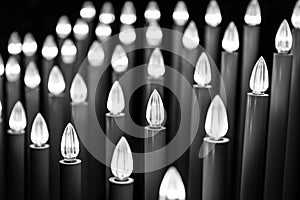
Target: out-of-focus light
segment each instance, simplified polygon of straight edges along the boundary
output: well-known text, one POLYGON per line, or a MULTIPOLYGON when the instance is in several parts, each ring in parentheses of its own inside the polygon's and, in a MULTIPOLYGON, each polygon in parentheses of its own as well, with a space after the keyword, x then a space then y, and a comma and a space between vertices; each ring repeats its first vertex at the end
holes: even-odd
POLYGON ((128 25, 125 24, 121 25, 119 36, 120 41, 125 45, 129 45, 135 42, 136 38, 136 33, 133 26, 132 25, 128 25))
POLYGON ((66 127, 62 136, 61 143, 61 153, 65 161, 70 162, 74 161, 78 155, 79 153, 79 142, 76 131, 71 123, 68 123, 66 127))
POLYGON ((162 30, 161 28, 156 21, 152 21, 147 28, 146 33, 146 38, 148 45, 153 46, 157 46, 161 44, 163 36, 162 30))
POLYGON ((88 1, 84 2, 84 3, 80 11, 80 14, 81 18, 86 19, 84 20, 90 21, 94 18, 96 14, 96 10, 93 3, 91 1, 88 1))
POLYGON ((211 81, 211 67, 206 53, 204 51, 200 56, 196 64, 194 75, 194 80, 197 84, 201 86, 205 86, 209 84, 211 81))
POLYGON ((17 54, 21 53, 22 49, 22 46, 20 37, 18 33, 17 32, 13 32, 10 36, 9 40, 8 41, 8 50, 9 54, 13 55, 17 55, 17 54))
POLYGON ((287 53, 291 50, 292 46, 292 34, 288 23, 285 19, 281 24, 277 32, 275 39, 275 46, 279 54, 280 53, 287 53))
POLYGON ((121 23, 124 24, 130 25, 135 23, 137 18, 136 15, 136 11, 134 5, 132 1, 126 1, 124 4, 124 5, 121 12, 120 19, 121 23))
POLYGON ((258 61, 256 63, 252 71, 252 73, 250 79, 250 88, 251 88, 253 93, 256 94, 262 94, 268 89, 269 85, 268 71, 266 63, 263 57, 260 57, 258 61))
POLYGON ((293 12, 291 19, 291 21, 292 23, 295 28, 300 29, 300 0, 298 0, 294 7, 293 12))
POLYGON ((113 6, 111 2, 105 2, 102 7, 101 10, 99 17, 99 21, 104 24, 110 24, 114 22, 115 18, 115 16, 113 6))
POLYGON ((91 46, 88 53, 88 56, 87 56, 89 64, 93 67, 98 67, 102 65, 105 57, 104 51, 100 42, 96 41, 94 41, 91 46))
POLYGON ((3 107, 2 106, 1 99, 0 101, 0 122, 2 123, 1 119, 2 121, 2 111, 3 107))
POLYGON ((84 103, 86 101, 87 97, 87 87, 85 82, 81 75, 78 73, 77 73, 74 78, 71 85, 70 92, 71 99, 73 103, 77 104, 84 103))
POLYGON ((89 27, 86 21, 82 19, 78 19, 76 22, 75 26, 73 28, 74 36, 76 40, 83 40, 87 38, 89 31, 89 27))
POLYGON ((129 61, 126 53, 122 45, 118 44, 116 46, 112 55, 111 63, 112 67, 115 72, 120 73, 125 72, 127 70, 129 61))
POLYGON ((172 15, 174 21, 178 26, 182 26, 185 25, 189 18, 189 15, 186 5, 184 1, 178 1, 178 2, 175 7, 174 11, 172 15))
POLYGON ((259 0, 251 0, 247 8, 245 16, 244 15, 244 20, 246 24, 253 26, 259 25, 261 22, 261 12, 260 7, 258 1, 259 0))
POLYGON ((14 82, 19 80, 20 79, 20 75, 21 69, 19 64, 15 57, 10 57, 7 62, 5 69, 6 79, 10 82, 14 82))
POLYGON ((161 127, 164 120, 164 108, 163 103, 161 97, 156 89, 152 92, 152 93, 148 101, 147 107, 146 110, 146 115, 147 123, 148 121, 150 127, 161 127))
POLYGON ((30 61, 26 69, 24 78, 24 82, 26 86, 27 87, 33 89, 39 86, 40 82, 41 82, 41 78, 40 77, 39 72, 36 65, 34 61, 30 61))
POLYGON ((4 64, 1 54, 0 57, 0 77, 4 74, 5 70, 4 68, 4 64))
POLYGON ((77 49, 73 41, 69 39, 65 40, 62 46, 61 51, 61 55, 63 62, 69 64, 75 62, 77 53, 77 49))
POLYGON ((213 27, 217 27, 222 21, 222 17, 221 13, 220 8, 216 0, 211 0, 208 5, 205 16, 205 22, 209 25, 213 27))
POLYGON ((27 33, 24 38, 24 43, 23 41, 22 49, 24 54, 29 57, 35 55, 35 54, 37 50, 37 44, 32 34, 31 33, 27 33))
POLYGON ((72 28, 68 17, 64 15, 65 16, 61 16, 56 26, 56 32, 59 38, 63 39, 67 38, 70 34, 72 30, 72 28))
POLYGON ((112 30, 110 26, 111 25, 107 25, 102 23, 98 23, 97 27, 96 28, 95 33, 99 40, 102 41, 106 40, 107 39, 111 36, 112 32, 112 30))
POLYGON ((111 114, 116 115, 120 114, 124 110, 125 106, 125 102, 123 90, 122 90, 121 86, 118 81, 115 81, 109 93, 108 99, 107 102, 107 108, 110 112, 111 114))
POLYGON ((48 89, 50 93, 57 96, 61 94, 65 89, 65 83, 63 75, 60 69, 56 66, 54 66, 50 72, 49 76, 48 85, 48 89))
POLYGON ((234 23, 235 22, 231 22, 228 26, 224 34, 224 36, 222 42, 222 46, 224 50, 230 53, 237 51, 239 47, 239 37, 237 29, 234 23))
POLYGON ((200 39, 199 38, 198 31, 196 25, 194 21, 191 21, 187 28, 186 29, 183 35, 182 39, 182 43, 185 48, 190 49, 196 49, 199 44, 200 39))
POLYGON ((34 145, 40 147, 46 144, 49 138, 49 133, 47 125, 43 117, 40 113, 38 113, 35 118, 32 125, 31 134, 31 140, 34 145))
POLYGON ((19 100, 14 106, 11 112, 9 119, 9 126, 12 131, 19 133, 17 132, 22 132, 25 128, 27 124, 27 121, 25 111, 23 106, 21 102, 19 100))
POLYGON ((161 14, 160 9, 159 11, 159 7, 157 3, 158 2, 152 1, 151 0, 148 4, 146 9, 144 13, 144 16, 147 22, 156 21, 160 20, 161 14))
POLYGON ((165 68, 164 61, 162 54, 159 48, 155 48, 152 53, 150 57, 147 69, 148 75, 149 75, 155 78, 158 78, 163 76, 165 72, 165 68))
POLYGON ((58 54, 58 49, 53 36, 52 35, 48 35, 45 40, 42 48, 42 54, 45 59, 50 60, 54 59, 58 54))

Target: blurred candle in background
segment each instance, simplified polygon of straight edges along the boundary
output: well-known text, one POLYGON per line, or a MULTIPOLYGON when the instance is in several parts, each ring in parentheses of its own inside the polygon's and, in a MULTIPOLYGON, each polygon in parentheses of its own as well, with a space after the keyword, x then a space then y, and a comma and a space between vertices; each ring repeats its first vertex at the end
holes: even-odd
POLYGON ((158 22, 159 21, 161 17, 161 13, 158 5, 156 1, 150 1, 147 6, 144 13, 144 17, 147 23, 150 23, 154 21, 158 22))
POLYGON ((80 11, 80 17, 88 22, 89 26, 89 29, 92 29, 93 28, 93 24, 92 24, 94 19, 96 15, 96 10, 94 4, 90 1, 85 1, 82 6, 81 10, 80 11))
POLYGON ((22 46, 22 50, 25 57, 23 62, 24 66, 27 66, 31 60, 32 61, 37 62, 36 56, 37 48, 37 44, 33 35, 31 34, 33 33, 27 33, 24 38, 24 40, 22 46))
POLYGON ((5 86, 4 75, 5 70, 4 65, 4 64, 1 54, 0 55, 0 100, 3 104, 5 98, 4 95, 5 86))
POLYGON ((12 32, 8 41, 8 46, 7 48, 8 52, 10 55, 15 57, 18 63, 19 62, 20 64, 21 60, 21 56, 20 54, 22 51, 22 45, 20 36, 18 32, 12 32))
POLYGON ((127 70, 128 68, 129 60, 127 55, 122 45, 118 44, 119 45, 116 45, 112 55, 111 61, 111 65, 113 69, 112 76, 112 82, 118 81, 127 70))
POLYGON ((64 15, 60 17, 57 23, 56 27, 55 31, 56 30, 57 37, 58 49, 60 50, 62 45, 64 41, 70 34, 72 30, 72 29, 69 18, 65 15, 64 15))
POLYGON ((133 25, 136 21, 137 20, 136 11, 135 7, 132 1, 126 1, 123 6, 122 11, 121 9, 120 22, 123 24, 129 25, 133 25))

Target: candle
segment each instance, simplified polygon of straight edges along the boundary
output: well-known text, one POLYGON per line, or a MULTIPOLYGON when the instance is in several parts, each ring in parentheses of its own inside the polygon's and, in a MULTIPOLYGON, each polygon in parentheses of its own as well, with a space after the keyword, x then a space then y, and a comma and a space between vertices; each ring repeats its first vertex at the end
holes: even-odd
POLYGON ((4 87, 5 89, 4 85, 5 81, 4 83, 4 73, 5 71, 4 64, 1 54, 0 55, 0 101, 3 102, 4 102, 4 87))
POLYGON ((101 9, 99 17, 99 21, 104 24, 111 24, 115 21, 115 17, 113 5, 111 2, 104 2, 101 9))
POLYGON ((21 200, 25 199, 25 168, 24 164, 25 162, 24 158, 25 154, 24 149, 25 151, 25 129, 27 121, 25 112, 21 102, 19 100, 14 106, 10 115, 9 122, 9 130, 7 131, 6 150, 6 177, 5 181, 6 185, 6 199, 16 199, 21 200))
POLYGON ((24 62, 23 61, 24 66, 27 66, 31 60, 36 62, 36 57, 35 57, 37 49, 37 44, 34 37, 31 33, 27 33, 24 38, 23 44, 22 47, 23 54, 25 55, 24 62))
POLYGON ((124 25, 131 25, 135 23, 137 19, 136 14, 136 10, 134 5, 132 1, 126 1, 123 6, 121 12, 120 18, 120 22, 124 25))
POLYGON ((162 44, 163 37, 163 33, 161 28, 157 22, 158 21, 151 21, 148 26, 146 30, 145 36, 145 40, 144 49, 145 47, 144 54, 144 62, 143 64, 148 62, 152 51, 154 47, 160 47, 162 44))
POLYGON ((89 29, 92 29, 93 24, 92 24, 94 19, 96 15, 96 10, 94 4, 90 1, 85 1, 82 6, 81 10, 80 11, 80 17, 85 20, 89 23, 89 29))
POLYGON ((285 19, 281 24, 276 35, 275 42, 275 46, 278 52, 274 54, 273 60, 271 92, 270 102, 269 123, 268 130, 267 151, 265 179, 264 196, 265 200, 273 199, 283 195, 283 185, 284 167, 286 148, 286 142, 288 118, 290 88, 293 55, 288 54, 292 46, 292 35, 287 21, 285 19))
POLYGON ((0 160, 3 160, 0 163, 0 186, 1 184, 0 191, 0 198, 3 199, 5 198, 5 162, 2 162, 5 161, 5 143, 4 126, 2 110, 3 109, 2 104, 0 99, 0 160))
POLYGON ((112 76, 112 82, 118 81, 122 76, 127 71, 129 62, 128 57, 122 45, 118 44, 115 48, 112 55, 111 61, 111 65, 113 69, 112 76))
POLYGON ((62 46, 63 43, 70 34, 72 30, 72 28, 68 17, 64 15, 59 18, 59 19, 56 26, 56 32, 58 39, 57 37, 58 45, 58 49, 60 50, 62 46))
POLYGON ((30 173, 29 171, 30 179, 30 185, 29 183, 30 191, 30 199, 33 200, 43 199, 44 200, 50 200, 50 192, 49 181, 50 173, 49 169, 50 165, 50 158, 49 160, 50 152, 50 145, 46 144, 49 138, 49 134, 47 125, 42 115, 39 112, 34 119, 31 131, 30 137, 33 144, 29 145, 30 153, 30 173))
POLYGON ((22 46, 21 39, 18 33, 19 32, 12 32, 9 39, 8 44, 8 48, 7 46, 8 53, 12 56, 16 58, 17 62, 21 62, 21 54, 20 54, 22 50, 22 46))
POLYGON ((117 200, 121 199, 128 200, 133 200, 134 179, 130 178, 130 176, 133 170, 133 160, 131 150, 129 145, 125 137, 121 137, 115 148, 111 161, 111 171, 113 175, 113 177, 109 178, 109 200, 117 200))
MULTIPOLYGON (((99 22, 95 30, 95 33, 97 37, 100 41, 104 41, 108 39, 111 35, 112 33, 112 29, 110 25, 104 24, 100 22, 99 22)), ((111 52, 109 47, 105 47, 109 49, 107 49, 107 53, 111 52)), ((103 43, 102 45, 104 45, 103 43)))
POLYGON ((124 49, 127 54, 129 62, 128 64, 129 64, 128 68, 131 69, 135 67, 136 60, 136 53, 134 53, 136 41, 136 33, 134 29, 134 26, 125 24, 124 24, 122 25, 121 26, 119 35, 119 39, 122 44, 124 49))
POLYGON ((159 7, 156 1, 150 1, 148 4, 146 9, 144 13, 144 17, 147 23, 152 23, 150 22, 156 21, 156 22, 160 20, 161 14, 159 7))
POLYGON ((229 191, 227 185, 228 170, 227 169, 229 164, 227 159, 229 151, 229 139, 224 137, 228 130, 228 120, 225 106, 222 100, 219 95, 216 95, 209 106, 206 118, 205 125, 205 129, 208 136, 203 139, 204 150, 206 155, 203 159, 203 173, 202 196, 202 200, 211 200, 228 199, 229 191))
POLYGON ((177 167, 171 166, 167 171, 164 176, 161 183, 159 190, 159 200, 174 200, 172 199, 181 200, 185 200, 186 198, 186 193, 184 184, 180 174, 176 168, 177 167))
POLYGON ((63 159, 59 161, 61 174, 60 175, 60 200, 81 200, 82 196, 81 185, 81 160, 76 158, 79 153, 79 141, 75 130, 72 124, 68 123, 63 133, 61 140, 61 146, 60 148, 63 159))

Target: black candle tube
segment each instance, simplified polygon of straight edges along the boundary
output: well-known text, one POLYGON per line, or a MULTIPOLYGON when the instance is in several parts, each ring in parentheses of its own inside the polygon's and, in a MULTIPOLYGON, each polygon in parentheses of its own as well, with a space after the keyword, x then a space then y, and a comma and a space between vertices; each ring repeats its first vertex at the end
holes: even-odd
POLYGON ((128 180, 121 181, 114 177, 111 177, 109 180, 109 200, 121 200, 119 199, 126 200, 133 200, 134 182, 135 181, 131 178, 126 179, 128 180))
POLYGON ((38 199, 49 200, 50 198, 50 172, 49 167, 50 169, 50 162, 49 164, 50 158, 50 145, 46 144, 42 146, 37 146, 33 144, 29 146, 30 152, 30 185, 30 200, 40 200, 38 199))
POLYGON ((219 27, 211 27, 213 26, 206 25, 205 28, 204 42, 204 46, 207 51, 209 55, 213 60, 216 64, 218 67, 219 65, 220 47, 220 36, 221 28, 219 27))
POLYGON ((48 105, 48 85, 49 75, 52 68, 54 64, 54 59, 50 60, 43 58, 42 62, 42 66, 40 72, 41 70, 41 109, 43 115, 47 118, 46 113, 46 108, 48 105))
POLYGON ((82 199, 81 182, 82 177, 81 176, 81 160, 77 159, 72 162, 67 162, 69 161, 62 160, 59 162, 60 166, 60 172, 61 170, 60 177, 60 199, 63 200, 80 200, 82 199))
POLYGON ((7 81, 5 86, 6 88, 6 109, 5 113, 6 117, 10 116, 10 114, 13 108, 17 101, 19 101, 21 98, 21 82, 19 79, 18 81, 12 82, 7 81))
MULTIPOLYGON (((77 52, 77 56, 76 63, 74 64, 73 71, 74 76, 78 71, 80 67, 85 59, 87 55, 89 47, 91 40, 91 36, 90 38, 89 35, 86 38, 81 40, 77 39, 75 43, 78 51, 77 52)), ((81 73, 84 78, 85 79, 86 79, 87 73, 87 69, 88 68, 84 67, 82 68, 81 69, 81 73)), ((91 32, 91 30, 88 31, 91 32)))
POLYGON ((5 161, 5 145, 4 128, 4 123, 1 115, 0 117, 0 158, 1 162, 0 163, 0 186, 1 184, 0 191, 0 199, 4 199, 5 197, 5 161))
POLYGON ((288 116, 289 106, 290 85, 292 66, 293 55, 289 54, 283 54, 275 53, 273 59, 273 65, 270 103, 269 122, 268 130, 267 151, 265 179, 264 194, 264 200, 268 200, 275 199, 283 196, 283 186, 284 166, 286 149, 288 116))

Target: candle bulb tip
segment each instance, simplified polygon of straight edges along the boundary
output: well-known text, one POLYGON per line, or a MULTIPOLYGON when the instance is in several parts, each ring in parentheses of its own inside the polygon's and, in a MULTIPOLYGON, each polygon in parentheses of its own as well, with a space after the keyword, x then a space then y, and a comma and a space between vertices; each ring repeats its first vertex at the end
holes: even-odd
POLYGON ((50 93, 56 96, 57 96, 63 93, 66 87, 63 75, 60 69, 56 66, 54 66, 50 72, 49 76, 48 85, 48 89, 50 93))
POLYGON ((26 86, 27 87, 31 89, 37 88, 39 85, 41 81, 41 77, 40 77, 38 69, 34 61, 30 61, 26 69, 24 78, 24 82, 26 86))
POLYGON ((63 44, 61 48, 61 57, 63 62, 67 64, 70 64, 75 62, 77 53, 77 49, 74 43, 71 39, 66 39, 63 44))
POLYGON ((161 44, 163 36, 163 33, 161 28, 157 22, 158 21, 151 21, 150 23, 149 21, 149 26, 147 27, 146 34, 146 38, 148 45, 153 46, 157 46, 161 44))
POLYGON ((292 15, 291 20, 292 23, 295 28, 300 29, 300 0, 298 0, 296 3, 294 8, 293 11, 292 15))
POLYGON ((209 26, 213 27, 217 27, 222 21, 222 17, 221 13, 220 8, 216 0, 211 0, 208 5, 207 8, 205 16, 205 21, 209 26))
POLYGON ((285 54, 289 52, 291 50, 292 46, 292 34, 288 23, 287 20, 284 19, 279 28, 276 34, 275 41, 275 46, 278 52, 278 53, 282 53, 285 54))
POLYGON ((103 64, 105 55, 104 52, 104 51, 100 42, 96 40, 97 41, 94 41, 90 47, 89 51, 88 52, 87 59, 89 63, 92 67, 99 67, 103 64))
POLYGON ((50 60, 54 59, 58 54, 58 49, 53 36, 52 35, 48 35, 45 40, 43 44, 42 51, 42 55, 45 59, 50 60))
POLYGON ((23 106, 21 102, 19 101, 17 101, 12 110, 9 119, 9 127, 12 131, 17 132, 22 132, 25 128, 27 124, 27 121, 25 111, 23 106))
POLYGON ((246 24, 252 26, 256 26, 260 24, 261 22, 261 11, 260 6, 258 0, 251 0, 248 5, 245 16, 244 15, 244 20, 246 24))
POLYGON ((184 26, 189 19, 189 14, 187 8, 187 7, 184 1, 178 1, 175 7, 173 14, 172 13, 173 21, 174 21, 176 25, 180 26, 184 26))
POLYGON ((163 76, 165 72, 165 68, 163 56, 160 49, 156 47, 153 51, 150 57, 147 69, 148 75, 155 78, 159 78, 163 76))
POLYGON ((239 37, 237 28, 234 22, 230 22, 230 23, 227 28, 224 34, 224 36, 222 42, 222 46, 224 50, 230 53, 232 53, 238 50, 239 46, 239 37))
POLYGON ((74 36, 76 40, 82 40, 86 39, 89 33, 89 27, 86 21, 82 19, 78 19, 75 24, 73 28, 73 30, 74 36))
POLYGON ((122 45, 118 44, 115 48, 112 55, 111 62, 112 67, 114 71, 114 72, 121 73, 125 72, 128 68, 128 66, 129 62, 128 57, 122 45))
POLYGON ((120 19, 121 23, 124 24, 130 25, 135 23, 137 18, 136 15, 136 10, 134 5, 132 1, 126 1, 124 4, 124 5, 121 12, 120 19))
POLYGON ((110 112, 110 114, 114 115, 118 115, 123 112, 123 111, 125 107, 125 103, 124 94, 120 84, 118 81, 115 81, 109 93, 108 99, 107 102, 107 108, 110 112))
POLYGON ((61 39, 63 39, 67 38, 70 34, 72 30, 72 29, 69 18, 65 15, 64 15, 60 17, 57 23, 56 28, 56 32, 57 36, 61 39))
POLYGON ((120 42, 124 44, 125 45, 129 45, 135 42, 136 38, 136 33, 133 26, 131 25, 130 25, 125 24, 121 25, 119 36, 120 42))
POLYGON ((266 63, 263 57, 260 57, 258 61, 256 63, 252 71, 252 73, 250 79, 250 87, 252 91, 252 93, 257 94, 264 94, 264 92, 268 89, 269 85, 268 71, 266 63))
POLYGON ((164 111, 165 113, 163 102, 160 95, 156 89, 152 92, 152 93, 148 101, 148 102, 146 110, 146 116, 147 122, 148 122, 150 127, 161 127, 164 120, 164 111))
POLYGON ((29 57, 35 55, 35 54, 37 50, 37 44, 34 37, 31 33, 27 33, 24 38, 24 41, 22 46, 22 50, 24 54, 24 55, 29 57))
POLYGON ((99 21, 104 24, 110 24, 114 22, 115 21, 115 17, 113 5, 111 2, 105 2, 102 7, 101 10, 99 17, 99 21))
POLYGON ((156 21, 160 20, 161 14, 159 7, 156 1, 150 1, 147 6, 146 11, 145 9, 144 16, 145 18, 148 23, 152 21, 156 21))
POLYGON ((88 1, 84 2, 82 7, 80 11, 80 14, 81 18, 86 19, 84 20, 90 21, 94 18, 96 14, 96 10, 93 3, 91 1, 88 1))
POLYGON ((209 62, 207 54, 204 52, 202 52, 196 64, 196 65, 194 73, 194 81, 200 86, 207 86, 211 81, 211 69, 210 62, 209 62))
POLYGON ((47 125, 45 120, 41 114, 39 112, 34 119, 32 126, 31 133, 31 135, 30 135, 32 143, 36 146, 40 147, 46 144, 49 138, 49 133, 47 125))
POLYGON ((13 32, 12 32, 8 41, 8 53, 12 55, 16 55, 20 53, 21 53, 22 49, 21 39, 19 34, 17 34, 19 33, 15 31, 13 32))
POLYGON ((61 154, 66 162, 70 162, 75 161, 79 153, 79 142, 76 131, 71 123, 68 123, 63 133, 61 141, 61 148, 60 146, 61 154))
POLYGON ((12 56, 8 59, 5 69, 5 73, 7 81, 11 82, 15 82, 19 80, 20 78, 21 69, 19 64, 16 58, 12 56))
POLYGON ((182 39, 182 43, 185 48, 190 49, 194 49, 198 47, 200 39, 199 38, 197 27, 194 21, 191 21, 184 32, 182 39))
POLYGON ((74 78, 71 85, 70 92, 71 99, 73 103, 78 104, 86 102, 88 90, 87 92, 87 86, 82 76, 78 73, 77 73, 74 78))

